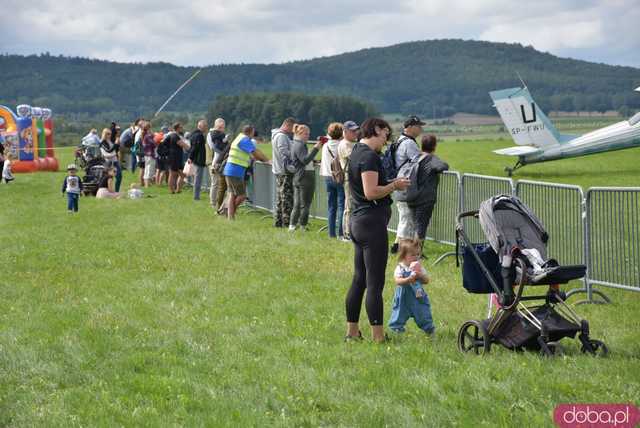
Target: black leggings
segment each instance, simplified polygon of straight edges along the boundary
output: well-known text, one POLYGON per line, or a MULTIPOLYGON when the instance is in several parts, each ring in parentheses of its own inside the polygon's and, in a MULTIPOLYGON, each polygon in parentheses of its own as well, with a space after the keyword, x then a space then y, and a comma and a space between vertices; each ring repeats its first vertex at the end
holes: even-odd
POLYGON ((351 237, 354 244, 354 273, 351 286, 345 299, 347 322, 357 323, 359 319, 363 297, 366 289, 366 309, 370 325, 383 325, 383 300, 382 296, 385 280, 385 274, 388 256, 388 241, 387 226, 391 213, 390 206, 384 206, 371 209, 364 213, 357 215, 352 215, 350 225, 351 237))

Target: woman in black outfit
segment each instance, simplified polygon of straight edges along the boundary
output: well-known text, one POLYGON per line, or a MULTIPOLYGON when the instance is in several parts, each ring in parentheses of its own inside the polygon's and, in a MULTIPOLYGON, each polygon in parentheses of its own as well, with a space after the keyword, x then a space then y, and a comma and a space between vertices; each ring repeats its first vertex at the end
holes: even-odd
POLYGON ((361 334, 358 325, 363 296, 366 290, 366 309, 374 341, 381 342, 385 340, 383 321, 383 302, 382 298, 388 254, 388 244, 387 225, 391 215, 391 199, 389 195, 395 190, 402 190, 408 188, 409 180, 402 178, 388 183, 384 178, 380 152, 391 135, 391 128, 386 121, 376 118, 369 118, 361 125, 362 139, 359 143, 354 144, 348 168, 352 207, 350 229, 355 251, 354 258, 354 273, 351 287, 346 297, 347 333, 345 339, 360 338, 361 334))

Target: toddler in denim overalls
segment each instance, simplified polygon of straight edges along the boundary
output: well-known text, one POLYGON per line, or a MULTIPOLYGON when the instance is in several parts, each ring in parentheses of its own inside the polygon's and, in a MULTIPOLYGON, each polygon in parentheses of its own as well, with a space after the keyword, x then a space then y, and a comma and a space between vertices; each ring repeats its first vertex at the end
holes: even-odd
POLYGON ((393 332, 401 333, 405 331, 406 322, 413 317, 418 327, 431 336, 435 330, 433 323, 429 298, 422 285, 430 282, 426 271, 418 261, 420 254, 420 247, 416 242, 408 240, 402 240, 399 247, 399 262, 394 272, 394 278, 397 285, 394 296, 392 314, 388 325, 393 332))

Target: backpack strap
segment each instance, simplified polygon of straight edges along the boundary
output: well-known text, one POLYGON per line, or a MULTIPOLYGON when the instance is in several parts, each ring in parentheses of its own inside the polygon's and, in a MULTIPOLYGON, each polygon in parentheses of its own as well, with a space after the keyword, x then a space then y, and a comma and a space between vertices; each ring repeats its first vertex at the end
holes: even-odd
MULTIPOLYGON (((395 144, 396 144, 396 146, 395 150, 397 151, 401 144, 409 140, 413 141, 415 144, 415 140, 414 140, 404 134, 400 136, 395 144)), ((406 164, 412 159, 407 158, 400 166, 396 167, 398 171, 406 164)), ((394 156, 395 158, 395 154, 394 152, 394 156)))

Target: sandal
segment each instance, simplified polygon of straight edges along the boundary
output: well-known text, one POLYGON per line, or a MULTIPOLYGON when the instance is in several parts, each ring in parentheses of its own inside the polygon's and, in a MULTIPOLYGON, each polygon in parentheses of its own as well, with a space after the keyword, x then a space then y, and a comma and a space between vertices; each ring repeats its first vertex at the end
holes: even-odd
POLYGON ((384 338, 381 342, 380 340, 379 342, 372 339, 372 342, 378 344, 383 344, 388 343, 392 341, 391 337, 386 333, 384 334, 384 338))
POLYGON ((363 339, 363 337, 361 331, 358 331, 358 335, 356 336, 345 335, 344 340, 345 342, 354 341, 362 341, 363 339))

